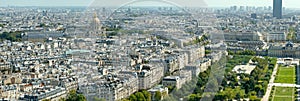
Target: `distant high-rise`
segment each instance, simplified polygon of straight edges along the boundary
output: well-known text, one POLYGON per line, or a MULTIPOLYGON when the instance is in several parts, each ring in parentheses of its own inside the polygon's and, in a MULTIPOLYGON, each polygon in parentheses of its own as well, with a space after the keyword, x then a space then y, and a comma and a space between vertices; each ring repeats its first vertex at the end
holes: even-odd
POLYGON ((282 18, 282 0, 273 0, 273 17, 277 17, 275 18, 280 19, 282 18))
POLYGON ((256 13, 252 13, 251 16, 251 18, 256 19, 257 19, 257 14, 256 13))

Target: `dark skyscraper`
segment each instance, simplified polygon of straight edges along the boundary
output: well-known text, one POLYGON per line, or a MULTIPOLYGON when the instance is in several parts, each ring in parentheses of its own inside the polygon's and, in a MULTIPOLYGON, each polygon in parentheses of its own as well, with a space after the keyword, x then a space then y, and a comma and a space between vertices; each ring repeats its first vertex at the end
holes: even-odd
POLYGON ((252 13, 251 16, 251 18, 256 19, 257 19, 257 14, 256 13, 252 13))
POLYGON ((277 17, 275 18, 280 19, 282 18, 282 0, 273 0, 273 17, 277 17))

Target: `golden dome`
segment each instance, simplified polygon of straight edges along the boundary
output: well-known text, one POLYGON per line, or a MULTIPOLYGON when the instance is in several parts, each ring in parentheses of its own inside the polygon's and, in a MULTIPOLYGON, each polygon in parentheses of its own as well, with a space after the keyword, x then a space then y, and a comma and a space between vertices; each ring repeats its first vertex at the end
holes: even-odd
POLYGON ((100 24, 100 22, 99 18, 98 18, 96 13, 94 13, 94 20, 93 18, 94 23, 99 24, 100 24))

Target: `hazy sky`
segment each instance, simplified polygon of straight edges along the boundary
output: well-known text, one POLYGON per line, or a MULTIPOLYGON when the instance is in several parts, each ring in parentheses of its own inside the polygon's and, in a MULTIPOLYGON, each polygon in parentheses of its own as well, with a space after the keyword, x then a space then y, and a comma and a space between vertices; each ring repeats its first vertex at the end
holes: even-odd
MULTIPOLYGON (((0 6, 9 6, 7 5, 14 6, 88 6, 92 5, 107 6, 120 6, 134 0, 0 0, 0 6)), ((240 6, 272 6, 272 1, 274 0, 166 0, 164 1, 169 1, 181 6, 204 7, 202 6, 211 7, 227 7, 235 5, 240 6)), ((298 0, 283 0, 283 6, 289 8, 300 8, 300 1, 298 0)), ((146 3, 138 3, 138 5, 147 5, 150 3, 148 2, 146 3)), ((146 1, 144 0, 137 0, 140 1, 146 1)), ((152 5, 156 5, 158 4, 154 4, 152 5)))

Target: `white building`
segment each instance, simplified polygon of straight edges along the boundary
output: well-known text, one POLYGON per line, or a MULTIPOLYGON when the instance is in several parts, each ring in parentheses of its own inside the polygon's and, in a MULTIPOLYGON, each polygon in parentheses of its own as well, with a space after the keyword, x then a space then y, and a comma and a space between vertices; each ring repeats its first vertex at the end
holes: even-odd
POLYGON ((173 86, 177 88, 178 89, 180 89, 182 86, 184 84, 190 81, 191 81, 192 77, 192 72, 187 70, 181 70, 183 71, 179 71, 177 74, 177 76, 168 76, 164 77, 162 81, 162 85, 166 87, 169 86, 173 86))
POLYGON ((168 86, 173 86, 177 88, 177 89, 181 88, 181 84, 182 84, 179 76, 167 76, 163 78, 162 82, 163 86, 167 87, 168 86))
POLYGON ((151 97, 152 101, 155 101, 155 95, 157 91, 161 92, 162 96, 162 98, 160 99, 162 99, 166 96, 167 96, 169 92, 168 93, 168 88, 161 85, 157 85, 159 86, 156 86, 148 90, 151 94, 152 95, 152 99, 151 97))
POLYGON ((27 93, 23 95, 21 95, 21 100, 32 101, 41 101, 47 99, 51 100, 52 101, 59 101, 59 99, 64 98, 66 98, 67 94, 66 90, 64 88, 58 87, 54 87, 51 86, 47 87, 34 89, 36 90, 32 93, 27 93))
POLYGON ((152 87, 160 82, 164 74, 164 67, 158 65, 152 64, 144 64, 137 67, 139 69, 137 73, 138 74, 139 84, 139 89, 148 89, 152 87))
POLYGON ((283 58, 286 57, 295 58, 299 58, 300 56, 300 48, 299 48, 300 46, 297 44, 291 43, 293 42, 289 42, 284 45, 282 44, 273 44, 269 46, 268 52, 268 56, 275 57, 279 57, 283 58))
POLYGON ((91 83, 87 83, 82 85, 80 85, 79 90, 81 92, 85 95, 88 101, 92 101, 94 97, 106 99, 104 100, 109 101, 115 101, 119 100, 123 98, 127 98, 128 97, 135 92, 138 91, 138 79, 136 76, 121 74, 123 75, 119 77, 109 76, 106 77, 95 81, 91 83))
POLYGON ((268 33, 267 36, 267 41, 285 41, 287 36, 285 32, 276 32, 274 33, 268 33))

